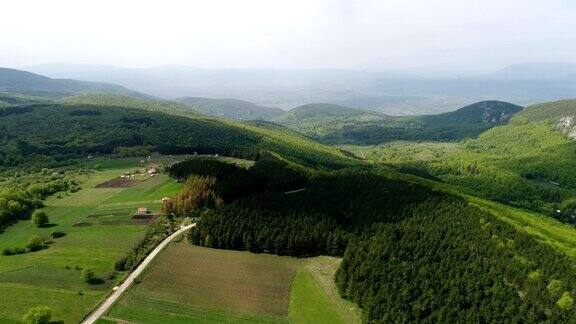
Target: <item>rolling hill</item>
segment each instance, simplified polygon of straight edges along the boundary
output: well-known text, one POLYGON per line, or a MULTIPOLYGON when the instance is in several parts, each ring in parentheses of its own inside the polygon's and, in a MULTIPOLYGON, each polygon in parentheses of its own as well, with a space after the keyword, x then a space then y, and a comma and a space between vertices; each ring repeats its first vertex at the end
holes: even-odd
MULTIPOLYGON (((444 182, 456 185, 473 194, 528 209, 539 211, 562 221, 576 224, 576 172, 576 142, 574 138, 574 120, 572 116, 576 116, 576 100, 566 100, 530 106, 512 116, 507 124, 496 126, 481 133, 475 138, 466 139, 458 144, 458 149, 441 152, 437 150, 433 159, 421 160, 396 158, 393 162, 389 157, 393 155, 400 157, 404 154, 417 157, 417 148, 397 145, 381 146, 375 149, 382 158, 401 170, 419 175, 427 174, 444 182)), ((423 148, 428 145, 422 142, 423 148)))
POLYGON ((154 99, 149 99, 135 98, 123 95, 95 92, 89 92, 63 97, 58 101, 65 104, 78 105, 115 106, 117 107, 132 108, 168 113, 174 115, 193 117, 199 117, 200 115, 196 111, 181 103, 166 100, 154 99))
POLYGON ((235 156, 253 157, 265 151, 280 155, 285 159, 295 161, 304 165, 319 167, 337 167, 354 163, 354 159, 346 158, 339 149, 328 147, 312 141, 292 131, 277 126, 258 123, 241 123, 216 119, 189 112, 189 108, 177 103, 98 95, 90 95, 63 99, 69 103, 47 103, 10 107, 0 109, 0 166, 11 166, 34 161, 44 165, 91 154, 107 154, 121 152, 136 152, 157 151, 168 154, 199 153, 217 153, 235 156))
POLYGON ((287 123, 295 123, 306 122, 309 120, 322 120, 328 118, 353 118, 359 121, 364 120, 379 120, 386 116, 381 113, 367 110, 352 108, 334 104, 326 103, 315 103, 301 106, 294 108, 275 119, 275 121, 287 123))
POLYGON ((455 111, 436 115, 410 116, 391 117, 375 112, 325 104, 302 106, 291 111, 276 120, 281 123, 320 141, 332 144, 375 144, 398 140, 455 141, 476 136, 491 127, 507 123, 512 115, 521 110, 520 106, 498 101, 483 101, 459 109, 455 111))
POLYGON ((212 116, 223 117, 241 121, 250 120, 270 120, 284 113, 284 110, 277 108, 268 107, 257 105, 247 101, 234 99, 200 98, 202 97, 184 97, 176 100, 203 114, 212 116))
POLYGON ((56 97, 83 91, 97 91, 128 95, 140 97, 146 97, 134 91, 129 90, 121 86, 112 84, 97 82, 80 81, 67 79, 54 79, 29 72, 14 69, 4 68, 0 68, 0 90, 17 93, 41 96, 56 97))
POLYGON ((528 107, 514 118, 514 122, 519 123, 547 122, 551 123, 554 128, 562 132, 572 139, 576 139, 576 100, 563 100, 554 102, 540 104, 528 107))

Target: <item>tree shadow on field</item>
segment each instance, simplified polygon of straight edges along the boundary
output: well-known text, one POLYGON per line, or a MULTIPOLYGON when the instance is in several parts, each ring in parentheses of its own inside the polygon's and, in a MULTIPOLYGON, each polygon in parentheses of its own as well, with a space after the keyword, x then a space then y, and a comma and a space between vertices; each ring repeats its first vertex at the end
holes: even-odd
POLYGON ((51 223, 47 224, 41 227, 42 228, 51 228, 57 226, 57 224, 55 223, 51 223))

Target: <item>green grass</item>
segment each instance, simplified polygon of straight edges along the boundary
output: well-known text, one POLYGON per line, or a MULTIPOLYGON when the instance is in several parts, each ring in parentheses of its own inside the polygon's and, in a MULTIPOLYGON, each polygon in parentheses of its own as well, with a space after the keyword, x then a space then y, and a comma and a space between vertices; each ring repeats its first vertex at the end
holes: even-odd
POLYGON ((105 284, 94 286, 86 285, 81 279, 79 268, 92 267, 100 277, 113 270, 113 264, 116 257, 129 251, 145 232, 146 225, 98 225, 78 227, 74 224, 88 220, 95 220, 89 215, 94 214, 101 216, 101 220, 129 220, 133 211, 138 207, 145 206, 160 210, 159 198, 173 194, 181 187, 165 175, 159 175, 144 181, 131 188, 93 188, 98 184, 114 178, 126 171, 135 169, 136 159, 98 160, 104 169, 79 178, 82 190, 59 199, 56 195, 47 199, 45 210, 54 226, 46 228, 37 228, 26 219, 6 228, 0 235, 0 250, 9 247, 23 246, 30 236, 37 234, 47 237, 54 231, 62 231, 68 234, 62 238, 52 239, 49 247, 41 251, 12 256, 0 256, 0 294, 9 298, 0 298, 0 322, 14 321, 18 322, 31 306, 48 305, 52 310, 54 320, 62 320, 66 322, 78 322, 98 304, 122 276, 117 276, 116 280, 107 280, 105 284))
POLYGON ((359 310, 353 303, 340 298, 336 289, 333 278, 341 260, 337 258, 323 256, 309 259, 306 265, 299 269, 292 286, 289 314, 290 323, 361 323, 360 314, 359 310))

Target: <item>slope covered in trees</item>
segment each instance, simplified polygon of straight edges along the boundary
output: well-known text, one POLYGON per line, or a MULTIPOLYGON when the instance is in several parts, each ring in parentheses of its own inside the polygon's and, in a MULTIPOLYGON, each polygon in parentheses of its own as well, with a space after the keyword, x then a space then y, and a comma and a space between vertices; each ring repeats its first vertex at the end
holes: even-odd
POLYGON ((218 120, 200 116, 193 113, 183 117, 162 113, 187 114, 182 109, 189 109, 169 102, 120 98, 118 103, 113 103, 116 97, 88 96, 85 104, 65 104, 51 103, 9 107, 0 110, 0 166, 13 166, 26 161, 36 161, 40 163, 51 163, 93 154, 107 154, 133 150, 135 152, 157 151, 168 154, 216 153, 253 158, 261 151, 270 151, 303 164, 318 167, 336 167, 353 163, 354 160, 346 157, 337 149, 324 146, 288 130, 264 124, 244 124, 218 120), (94 98, 106 102, 106 106, 93 104, 94 98), (128 106, 140 108, 123 108, 128 106))
POLYGON ((135 98, 127 96, 97 92, 90 92, 88 93, 84 93, 76 94, 62 98, 59 102, 72 105, 89 105, 118 107, 142 109, 144 110, 162 112, 180 116, 197 117, 201 115, 183 104, 174 101, 151 99, 135 98))
MULTIPOLYGON (((238 190, 240 196, 202 214, 197 226, 189 234, 189 240, 195 244, 217 248, 300 256, 324 254, 344 257, 336 276, 336 283, 343 297, 351 299, 362 307, 364 322, 403 322, 410 321, 451 322, 492 322, 512 320, 541 321, 569 321, 574 319, 573 302, 576 286, 576 276, 572 270, 572 260, 536 240, 525 232, 517 230, 488 213, 470 205, 463 199, 411 182, 382 170, 372 168, 329 172, 310 175, 305 190, 291 193, 263 186, 258 190, 238 190)), ((189 161, 174 167, 180 175, 190 174, 194 177, 216 176, 216 186, 249 171, 226 165, 196 161, 189 161)), ((268 179, 274 179, 285 166, 276 165, 265 174, 268 179)))
POLYGON ((576 218, 576 142, 569 138, 569 132, 558 126, 558 121, 563 118, 576 115, 576 106, 572 100, 531 106, 514 116, 509 124, 493 128, 483 133, 475 139, 470 139, 460 143, 460 149, 446 152, 429 161, 418 161, 400 158, 390 159, 391 155, 409 154, 414 157, 414 152, 403 151, 401 146, 380 147, 374 150, 381 158, 376 159, 395 166, 401 171, 421 175, 426 175, 458 186, 472 194, 528 209, 539 211, 562 221, 575 224, 576 218), (401 151, 392 152, 395 147, 401 151))
POLYGON ((284 110, 277 108, 261 106, 247 101, 235 99, 204 98, 200 97, 185 97, 178 99, 178 101, 203 114, 212 116, 229 118, 231 119, 243 121, 248 120, 270 120, 284 113, 284 110))
POLYGON ((474 137, 492 127, 507 123, 512 115, 520 111, 521 107, 509 103, 494 101, 484 101, 464 107, 455 111, 436 115, 393 117, 383 115, 379 113, 332 105, 321 104, 311 105, 296 108, 277 119, 277 121, 323 142, 334 144, 377 144, 397 140, 457 141, 466 138, 474 137))

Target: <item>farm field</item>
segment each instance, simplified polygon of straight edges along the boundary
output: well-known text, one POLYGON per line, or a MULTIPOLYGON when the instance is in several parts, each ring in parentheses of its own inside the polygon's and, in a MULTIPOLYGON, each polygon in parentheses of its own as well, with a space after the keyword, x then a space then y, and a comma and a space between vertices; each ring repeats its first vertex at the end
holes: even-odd
POLYGON ((152 177, 145 175, 134 177, 138 180, 133 186, 113 188, 96 188, 97 185, 116 178, 128 171, 146 171, 143 167, 138 168, 136 159, 120 159, 93 161, 89 163, 98 163, 100 170, 77 179, 82 189, 78 192, 70 194, 57 194, 47 199, 45 209, 52 224, 45 228, 37 228, 28 220, 19 221, 15 224, 7 227, 0 235, 0 249, 24 246, 26 242, 31 236, 37 234, 48 238, 53 231, 61 231, 67 233, 64 237, 52 239, 49 247, 40 251, 10 256, 0 256, 0 294, 12 297, 0 299, 0 307, 3 311, 0 319, 2 323, 19 323, 29 308, 41 305, 49 306, 53 314, 53 320, 69 323, 78 322, 98 304, 116 283, 121 280, 121 273, 99 285, 88 286, 81 278, 81 268, 93 268, 97 275, 104 278, 111 274, 116 257, 127 252, 142 236, 150 219, 132 219, 132 215, 138 207, 148 207, 152 214, 160 210, 160 198, 173 195, 179 190, 181 185, 176 183, 167 176, 162 174, 152 177))
POLYGON ((140 323, 168 322, 173 323, 289 323, 321 323, 333 319, 342 323, 345 316, 340 313, 347 308, 336 309, 336 315, 330 316, 338 306, 338 301, 334 301, 335 290, 331 290, 332 297, 327 293, 332 287, 331 275, 324 274, 325 282, 321 284, 313 274, 327 271, 333 274, 338 264, 338 259, 328 258, 299 259, 295 258, 236 251, 219 250, 189 245, 188 243, 175 243, 168 247, 142 276, 141 282, 132 287, 113 307, 106 317, 102 319, 102 323, 126 321, 140 323), (302 295, 308 294, 320 298, 321 308, 310 305, 313 300, 302 295), (293 316, 293 312, 304 311, 301 316, 293 316))

